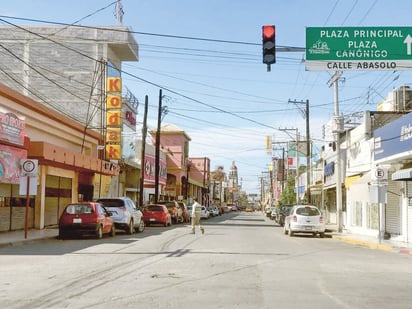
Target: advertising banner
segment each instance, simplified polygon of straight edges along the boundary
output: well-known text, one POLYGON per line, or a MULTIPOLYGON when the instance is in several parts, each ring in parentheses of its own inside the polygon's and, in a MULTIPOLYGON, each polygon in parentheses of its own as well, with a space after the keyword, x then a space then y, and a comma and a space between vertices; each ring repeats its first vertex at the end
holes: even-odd
POLYGON ((24 145, 25 124, 25 120, 19 117, 13 113, 0 109, 0 139, 17 145, 24 145))
POLYGON ((20 163, 21 159, 27 159, 27 150, 8 146, 4 145, 0 145, 0 182, 4 183, 19 184, 20 182, 20 163))

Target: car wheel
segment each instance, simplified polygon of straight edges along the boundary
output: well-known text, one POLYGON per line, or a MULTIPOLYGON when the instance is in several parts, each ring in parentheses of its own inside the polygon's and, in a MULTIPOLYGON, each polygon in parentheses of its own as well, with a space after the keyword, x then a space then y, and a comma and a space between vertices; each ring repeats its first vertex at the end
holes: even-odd
POLYGON ((142 219, 137 230, 137 232, 141 233, 142 232, 144 231, 145 227, 144 219, 143 221, 142 219))
POLYGON ((96 236, 99 240, 100 239, 103 237, 103 230, 101 225, 99 225, 96 232, 96 236))
POLYGON ((111 229, 110 234, 111 237, 115 237, 116 233, 116 230, 114 224, 113 224, 111 229))
POLYGON ((126 232, 130 235, 134 234, 135 230, 134 229, 134 223, 132 219, 129 223, 128 227, 127 228, 126 232))
POLYGON ((320 238, 324 238, 325 235, 324 232, 320 232, 322 233, 319 233, 320 238))
POLYGON ((288 229, 287 231, 286 226, 283 226, 284 234, 287 235, 288 233, 288 229))
POLYGON ((292 237, 294 236, 294 231, 293 233, 290 229, 289 232, 289 236, 292 237))

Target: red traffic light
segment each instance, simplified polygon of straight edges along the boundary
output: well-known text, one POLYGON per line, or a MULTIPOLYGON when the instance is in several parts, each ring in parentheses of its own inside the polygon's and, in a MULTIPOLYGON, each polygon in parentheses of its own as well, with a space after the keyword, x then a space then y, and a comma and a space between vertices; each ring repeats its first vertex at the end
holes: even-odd
POLYGON ((263 59, 263 63, 267 64, 268 66, 268 70, 270 70, 270 65, 276 62, 276 56, 275 35, 275 26, 273 25, 264 25, 266 26, 262 26, 262 37, 263 59))
POLYGON ((275 33, 275 26, 271 25, 267 25, 262 27, 262 34, 264 39, 270 39, 274 37, 275 33))

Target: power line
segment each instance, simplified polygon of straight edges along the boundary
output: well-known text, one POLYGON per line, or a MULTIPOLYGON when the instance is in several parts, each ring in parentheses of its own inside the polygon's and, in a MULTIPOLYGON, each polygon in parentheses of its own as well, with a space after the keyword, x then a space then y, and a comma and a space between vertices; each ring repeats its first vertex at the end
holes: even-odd
MULTIPOLYGON (((261 43, 255 43, 240 41, 223 40, 217 39, 186 36, 179 35, 165 34, 146 32, 127 30, 116 29, 101 27, 97 27, 81 25, 73 25, 65 23, 52 21, 43 20, 17 17, 4 15, 0 15, 0 18, 12 19, 40 23, 51 24, 56 25, 77 27, 82 28, 86 28, 108 30, 112 31, 125 32, 133 34, 137 34, 141 35, 162 37, 169 38, 190 40, 211 42, 218 43, 234 44, 254 46, 261 46, 261 43)), ((306 50, 305 48, 301 47, 287 46, 281 45, 277 45, 277 51, 282 52, 301 52, 306 50)))

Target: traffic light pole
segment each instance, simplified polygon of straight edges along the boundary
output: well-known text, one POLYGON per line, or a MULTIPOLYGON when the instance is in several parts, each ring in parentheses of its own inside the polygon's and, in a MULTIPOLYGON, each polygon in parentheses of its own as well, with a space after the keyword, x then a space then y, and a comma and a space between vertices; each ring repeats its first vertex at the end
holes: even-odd
POLYGON ((307 193, 306 191, 307 203, 311 205, 311 194, 310 190, 311 178, 311 161, 311 148, 310 133, 309 112, 309 100, 306 100, 306 102, 301 101, 299 102, 295 100, 289 100, 288 102, 296 105, 299 104, 306 104, 306 106, 303 115, 306 121, 306 166, 307 164, 306 173, 306 187, 307 193))
POLYGON ((337 149, 336 158, 336 197, 337 219, 337 224, 338 232, 342 232, 343 228, 343 221, 342 194, 341 171, 341 158, 340 137, 340 133, 342 129, 341 126, 339 112, 338 89, 338 82, 341 76, 341 72, 336 71, 332 77, 330 81, 330 85, 334 85, 334 126, 335 126, 334 130, 336 145, 336 151, 337 149))

